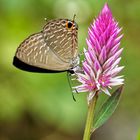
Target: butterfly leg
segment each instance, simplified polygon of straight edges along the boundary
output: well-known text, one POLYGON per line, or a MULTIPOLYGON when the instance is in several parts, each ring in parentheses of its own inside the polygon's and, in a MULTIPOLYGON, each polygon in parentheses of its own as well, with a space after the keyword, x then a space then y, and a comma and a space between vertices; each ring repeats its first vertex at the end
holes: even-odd
POLYGON ((75 71, 67 71, 67 75, 68 81, 72 94, 73 100, 76 101, 75 97, 74 96, 75 92, 78 93, 75 89, 73 91, 72 85, 72 81, 75 79, 72 79, 74 73, 73 72, 75 71))

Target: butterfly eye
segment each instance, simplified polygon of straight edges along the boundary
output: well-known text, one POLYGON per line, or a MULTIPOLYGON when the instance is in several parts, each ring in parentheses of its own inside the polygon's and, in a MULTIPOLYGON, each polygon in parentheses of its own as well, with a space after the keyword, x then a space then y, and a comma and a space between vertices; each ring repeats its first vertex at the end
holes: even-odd
POLYGON ((73 22, 69 21, 66 22, 66 26, 69 30, 70 29, 73 27, 73 22))

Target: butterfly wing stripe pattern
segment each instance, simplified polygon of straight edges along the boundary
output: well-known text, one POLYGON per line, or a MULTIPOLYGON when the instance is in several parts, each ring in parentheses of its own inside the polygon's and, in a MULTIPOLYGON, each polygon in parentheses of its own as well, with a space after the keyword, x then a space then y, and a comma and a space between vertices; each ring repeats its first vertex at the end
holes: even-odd
MULTIPOLYGON (((75 28, 71 29, 66 28, 66 22, 71 20, 63 19, 58 19, 56 20, 51 20, 46 24, 41 32, 34 34, 30 36, 21 43, 16 52, 16 53, 15 57, 20 61, 31 66, 52 71, 64 71, 68 70, 74 66, 74 65, 78 65, 72 62, 73 60, 74 59, 78 57, 77 32, 78 29, 76 27, 77 27, 76 23, 72 21, 75 27, 75 28)), ((16 63, 15 61, 14 64, 16 63)))

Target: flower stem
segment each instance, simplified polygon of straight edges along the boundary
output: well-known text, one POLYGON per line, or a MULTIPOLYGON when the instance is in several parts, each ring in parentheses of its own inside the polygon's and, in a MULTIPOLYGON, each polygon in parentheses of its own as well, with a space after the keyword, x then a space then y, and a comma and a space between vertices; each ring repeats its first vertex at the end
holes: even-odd
POLYGON ((92 99, 92 101, 91 99, 88 107, 88 111, 86 123, 84 133, 83 140, 90 140, 91 132, 91 128, 93 123, 94 113, 96 103, 98 96, 96 93, 95 95, 92 99))

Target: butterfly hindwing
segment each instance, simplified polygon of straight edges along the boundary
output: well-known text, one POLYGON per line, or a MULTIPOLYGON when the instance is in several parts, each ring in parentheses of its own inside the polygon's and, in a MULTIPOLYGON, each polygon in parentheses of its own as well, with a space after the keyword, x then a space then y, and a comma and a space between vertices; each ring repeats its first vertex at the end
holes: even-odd
POLYGON ((76 55, 77 57, 77 47, 78 49, 77 40, 77 31, 75 28, 74 30, 66 28, 66 24, 67 20, 62 19, 62 20, 51 22, 51 21, 46 24, 43 30, 44 35, 45 39, 48 43, 48 44, 53 52, 63 61, 69 63, 76 55))

